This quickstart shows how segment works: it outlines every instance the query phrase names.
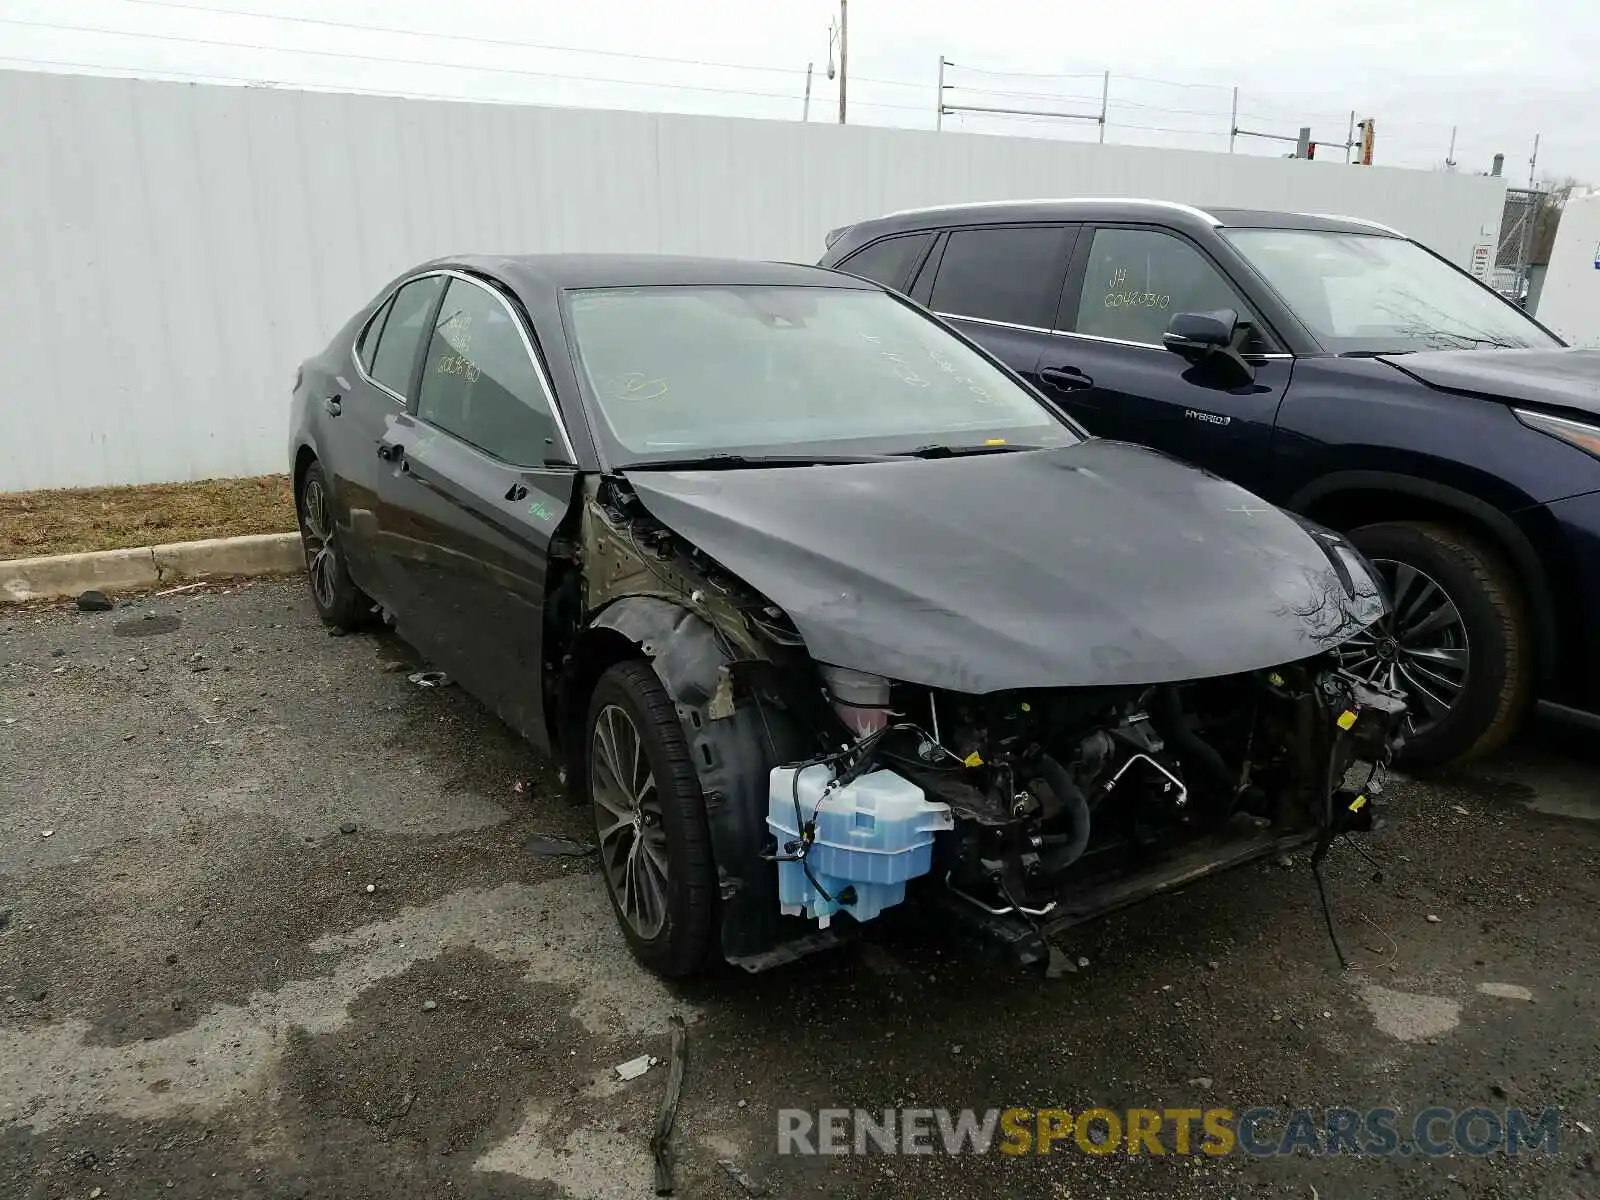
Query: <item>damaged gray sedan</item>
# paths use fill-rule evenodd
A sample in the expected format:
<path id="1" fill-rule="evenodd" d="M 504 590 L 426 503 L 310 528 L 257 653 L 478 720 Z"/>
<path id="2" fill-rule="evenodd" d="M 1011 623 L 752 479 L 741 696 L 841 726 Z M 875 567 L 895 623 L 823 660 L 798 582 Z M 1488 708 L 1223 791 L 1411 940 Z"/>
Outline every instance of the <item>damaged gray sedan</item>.
<path id="1" fill-rule="evenodd" d="M 1030 963 L 1046 960 L 1049 931 L 1233 865 L 1371 825 L 1371 791 L 1344 787 L 1357 759 L 1379 770 L 1393 751 L 1403 700 L 1340 669 L 1334 650 L 1383 616 L 1385 601 L 1365 561 L 1339 536 L 1280 511 L 1231 484 L 1140 446 L 1094 439 L 990 355 L 915 305 L 868 282 L 814 268 L 700 259 L 574 256 L 448 259 L 396 278 L 296 374 L 290 454 L 313 599 L 325 622 L 353 629 L 382 611 L 417 648 L 563 766 L 573 796 L 593 809 L 601 867 L 625 937 L 644 964 L 677 977 L 724 958 L 755 970 L 836 940 L 890 910 L 938 909 L 942 920 Z"/>

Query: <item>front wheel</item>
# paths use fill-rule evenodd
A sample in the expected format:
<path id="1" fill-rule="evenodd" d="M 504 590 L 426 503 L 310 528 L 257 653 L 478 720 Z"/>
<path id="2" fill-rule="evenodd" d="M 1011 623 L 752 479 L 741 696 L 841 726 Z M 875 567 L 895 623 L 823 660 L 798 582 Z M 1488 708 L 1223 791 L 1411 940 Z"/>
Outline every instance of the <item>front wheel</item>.
<path id="1" fill-rule="evenodd" d="M 337 537 L 325 477 L 319 463 L 313 462 L 307 467 L 301 482 L 297 503 L 301 538 L 306 559 L 310 589 L 319 616 L 328 626 L 345 631 L 353 631 L 365 623 L 372 613 L 372 601 L 355 584 L 348 573 Z"/>
<path id="2" fill-rule="evenodd" d="M 1488 546 L 1452 528 L 1432 523 L 1394 522 L 1360 527 L 1349 538 L 1372 563 L 1387 588 L 1393 607 L 1392 615 L 1339 649 L 1344 665 L 1366 679 L 1404 691 L 1408 705 L 1402 766 L 1431 767 L 1493 751 L 1509 738 L 1521 720 L 1531 694 L 1531 643 L 1525 606 L 1509 567 Z"/>
<path id="3" fill-rule="evenodd" d="M 707 967 L 717 942 L 716 875 L 702 793 L 681 722 L 671 700 L 649 663 L 631 660 L 613 666 L 602 675 L 592 695 L 586 727 L 587 788 L 595 822 L 602 871 L 621 929 L 637 959 L 666 978 L 691 975 Z"/>

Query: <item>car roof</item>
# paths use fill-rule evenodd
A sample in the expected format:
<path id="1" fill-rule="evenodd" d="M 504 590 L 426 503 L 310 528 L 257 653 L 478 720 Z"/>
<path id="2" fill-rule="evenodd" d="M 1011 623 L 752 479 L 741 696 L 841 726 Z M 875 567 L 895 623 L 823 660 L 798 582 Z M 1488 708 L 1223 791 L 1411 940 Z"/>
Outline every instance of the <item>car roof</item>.
<path id="1" fill-rule="evenodd" d="M 875 284 L 815 266 L 728 258 L 637 254 L 557 254 L 500 256 L 470 255 L 437 260 L 428 267 L 456 266 L 504 280 L 518 290 L 560 290 L 590 288 L 679 285 L 818 286 L 859 290 L 879 290 Z"/>
<path id="2" fill-rule="evenodd" d="M 909 209 L 866 220 L 834 231 L 828 236 L 830 246 L 845 234 L 882 233 L 967 225 L 1023 223 L 1045 221 L 1081 221 L 1158 222 L 1196 232 L 1224 227 L 1265 227 L 1402 236 L 1398 231 L 1363 218 L 1224 207 L 1206 208 L 1178 202 L 1148 198 L 1081 197 L 988 201 Z"/>

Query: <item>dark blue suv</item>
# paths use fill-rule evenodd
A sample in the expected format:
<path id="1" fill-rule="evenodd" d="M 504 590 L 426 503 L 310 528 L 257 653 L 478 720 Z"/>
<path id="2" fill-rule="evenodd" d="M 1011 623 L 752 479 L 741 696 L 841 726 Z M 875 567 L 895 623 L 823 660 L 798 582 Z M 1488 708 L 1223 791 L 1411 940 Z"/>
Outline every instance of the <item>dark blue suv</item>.
<path id="1" fill-rule="evenodd" d="M 1388 625 L 1349 651 L 1348 666 L 1409 694 L 1414 723 L 1406 757 L 1412 765 L 1438 764 L 1498 746 L 1532 707 L 1600 726 L 1600 397 L 1600 352 L 1573 349 L 1490 289 L 1395 230 L 1357 219 L 1195 207 L 1158 201 L 1086 199 L 975 204 L 900 213 L 833 231 L 822 263 L 904 291 L 988 349 L 1098 435 L 1144 443 L 1230 478 L 1268 500 L 1349 534 L 1388 581 L 1395 611 Z"/>

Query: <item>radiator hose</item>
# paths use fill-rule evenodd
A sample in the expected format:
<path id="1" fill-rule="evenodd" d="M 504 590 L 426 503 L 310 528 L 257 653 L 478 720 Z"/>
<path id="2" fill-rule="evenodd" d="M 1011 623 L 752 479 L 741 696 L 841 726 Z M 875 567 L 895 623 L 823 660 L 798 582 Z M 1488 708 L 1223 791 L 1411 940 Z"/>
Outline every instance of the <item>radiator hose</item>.
<path id="1" fill-rule="evenodd" d="M 1081 790 L 1057 760 L 1047 754 L 1039 758 L 1039 773 L 1061 802 L 1069 825 L 1068 833 L 1042 835 L 1044 866 L 1053 873 L 1063 871 L 1081 857 L 1089 841 L 1091 818 L 1088 804 Z"/>

